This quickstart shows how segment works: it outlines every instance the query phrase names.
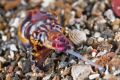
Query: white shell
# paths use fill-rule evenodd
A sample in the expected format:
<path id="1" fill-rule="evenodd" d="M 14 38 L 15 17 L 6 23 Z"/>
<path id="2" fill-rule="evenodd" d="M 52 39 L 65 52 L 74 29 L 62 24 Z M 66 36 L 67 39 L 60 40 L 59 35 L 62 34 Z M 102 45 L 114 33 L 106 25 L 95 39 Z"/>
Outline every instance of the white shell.
<path id="1" fill-rule="evenodd" d="M 83 65 L 78 64 L 73 66 L 72 65 L 71 74 L 73 78 L 73 80 L 83 80 L 88 77 L 89 74 L 93 72 L 91 67 L 92 66 L 88 65 L 83 64 Z"/>
<path id="2" fill-rule="evenodd" d="M 85 32 L 77 30 L 78 29 L 75 29 L 69 32 L 69 37 L 70 41 L 74 43 L 76 45 L 80 45 L 85 42 L 87 38 L 86 39 L 86 35 Z"/>
<path id="3" fill-rule="evenodd" d="M 98 77 L 99 77 L 100 74 L 93 74 L 89 76 L 89 79 L 94 79 Z"/>

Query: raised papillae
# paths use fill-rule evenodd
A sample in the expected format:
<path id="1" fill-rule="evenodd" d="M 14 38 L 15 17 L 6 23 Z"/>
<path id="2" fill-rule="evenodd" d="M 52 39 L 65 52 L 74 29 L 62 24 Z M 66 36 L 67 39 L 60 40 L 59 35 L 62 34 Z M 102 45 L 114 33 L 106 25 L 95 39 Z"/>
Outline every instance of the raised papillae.
<path id="1" fill-rule="evenodd" d="M 67 52 L 85 61 L 86 61 L 92 65 L 96 67 L 100 70 L 102 71 L 105 69 L 100 66 L 96 64 L 85 58 L 79 54 L 71 50 L 69 49 L 71 49 L 69 41 L 63 34 L 61 29 L 62 29 L 61 25 L 59 23 L 59 19 L 56 13 L 50 12 L 45 12 L 39 11 L 36 7 L 36 10 L 34 11 L 29 11 L 26 18 L 25 18 L 23 22 L 19 28 L 19 32 L 18 33 L 20 37 L 23 42 L 24 45 L 28 48 L 33 48 L 32 53 L 32 59 L 35 63 L 35 66 L 39 68 L 37 69 L 42 69 L 43 62 L 46 57 L 53 51 L 51 50 L 56 50 L 62 52 Z"/>

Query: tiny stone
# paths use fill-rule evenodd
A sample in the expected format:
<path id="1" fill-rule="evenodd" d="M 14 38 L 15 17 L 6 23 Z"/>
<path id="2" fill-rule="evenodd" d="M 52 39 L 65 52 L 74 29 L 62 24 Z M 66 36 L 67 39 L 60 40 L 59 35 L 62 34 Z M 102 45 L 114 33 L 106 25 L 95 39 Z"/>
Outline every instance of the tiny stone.
<path id="1" fill-rule="evenodd" d="M 14 72 L 19 71 L 19 67 L 17 65 L 14 70 Z"/>
<path id="2" fill-rule="evenodd" d="M 93 74 L 89 76 L 89 79 L 94 79 L 98 77 L 99 77 L 100 74 Z"/>
<path id="3" fill-rule="evenodd" d="M 18 67 L 21 68 L 22 68 L 22 64 L 23 65 L 21 61 L 18 62 Z"/>
<path id="4" fill-rule="evenodd" d="M 14 51 L 18 51 L 18 50 L 15 44 L 11 44 L 10 47 L 10 49 Z"/>
<path id="5" fill-rule="evenodd" d="M 106 29 L 102 34 L 105 39 L 108 38 L 113 38 L 114 36 L 114 32 L 110 29 Z"/>
<path id="6" fill-rule="evenodd" d="M 2 34 L 2 39 L 3 41 L 7 41 L 7 36 L 3 35 Z"/>
<path id="7" fill-rule="evenodd" d="M 13 61 L 15 59 L 15 55 L 14 51 L 10 50 L 10 56 L 12 59 Z"/>
<path id="8" fill-rule="evenodd" d="M 119 25 L 113 25 L 112 28 L 113 31 L 118 31 L 119 29 Z"/>
<path id="9" fill-rule="evenodd" d="M 77 63 L 76 61 L 72 59 L 70 62 L 73 66 L 74 65 Z"/>
<path id="10" fill-rule="evenodd" d="M 60 57 L 61 62 L 62 62 L 66 61 L 67 57 L 68 56 L 62 55 L 61 59 Z"/>
<path id="11" fill-rule="evenodd" d="M 115 17 L 112 10 L 111 9 L 107 9 L 109 10 L 105 11 L 104 15 L 107 16 L 108 19 L 113 22 L 115 21 Z"/>
<path id="12" fill-rule="evenodd" d="M 93 41 L 93 38 L 88 38 L 87 43 L 88 45 L 92 45 Z"/>
<path id="13" fill-rule="evenodd" d="M 18 74 L 15 74 L 15 80 L 21 80 L 21 79 Z"/>
<path id="14" fill-rule="evenodd" d="M 13 65 L 12 67 L 11 65 L 8 70 L 8 72 L 12 73 L 14 69 Z"/>
<path id="15" fill-rule="evenodd" d="M 51 76 L 51 74 L 46 75 L 45 78 L 44 76 L 42 80 L 49 80 Z"/>
<path id="16" fill-rule="evenodd" d="M 99 41 L 97 42 L 104 41 L 104 38 L 100 37 L 97 39 Z"/>
<path id="17" fill-rule="evenodd" d="M 6 76 L 6 80 L 11 80 L 12 76 L 13 75 L 7 74 Z"/>
<path id="18" fill-rule="evenodd" d="M 17 71 L 16 74 L 17 74 L 21 77 L 23 77 L 23 75 L 22 71 Z"/>
<path id="19" fill-rule="evenodd" d="M 68 66 L 68 63 L 66 62 L 60 62 L 60 67 L 63 68 Z"/>
<path id="20" fill-rule="evenodd" d="M 52 80 L 60 80 L 60 77 L 59 76 L 55 76 Z"/>
<path id="21" fill-rule="evenodd" d="M 13 67 L 17 66 L 17 62 L 16 61 L 12 61 L 14 62 L 11 62 L 11 66 L 15 66 Z"/>
<path id="22" fill-rule="evenodd" d="M 5 58 L 0 56 L 0 60 L 3 64 L 4 63 L 7 61 Z"/>
<path id="23" fill-rule="evenodd" d="M 21 56 L 18 54 L 16 54 L 16 58 L 17 56 L 16 61 L 20 61 L 19 60 Z"/>
<path id="24" fill-rule="evenodd" d="M 32 80 L 37 80 L 37 77 L 35 76 L 33 76 L 29 79 Z"/>
<path id="25" fill-rule="evenodd" d="M 93 49 L 91 45 L 90 48 L 89 46 L 86 50 L 86 53 L 89 54 L 91 53 Z"/>
<path id="26" fill-rule="evenodd" d="M 96 38 L 100 37 L 101 34 L 99 32 L 95 32 L 94 37 L 96 37 Z"/>
<path id="27" fill-rule="evenodd" d="M 71 72 L 70 68 L 71 67 L 67 68 L 63 71 L 62 75 L 64 76 L 70 74 Z"/>
<path id="28" fill-rule="evenodd" d="M 22 69 L 23 73 L 26 73 L 31 71 L 31 68 L 32 64 L 30 60 L 28 59 L 27 61 L 26 59 L 22 66 Z"/>
<path id="29" fill-rule="evenodd" d="M 73 61 L 76 57 L 74 55 L 70 55 L 69 60 L 70 62 L 73 58 Z"/>
<path id="30" fill-rule="evenodd" d="M 79 79 L 83 80 L 88 77 L 88 76 L 92 71 L 93 73 L 91 66 L 89 65 L 82 65 L 78 64 L 73 66 L 72 65 L 71 74 L 73 78 L 73 80 L 75 80 Z"/>

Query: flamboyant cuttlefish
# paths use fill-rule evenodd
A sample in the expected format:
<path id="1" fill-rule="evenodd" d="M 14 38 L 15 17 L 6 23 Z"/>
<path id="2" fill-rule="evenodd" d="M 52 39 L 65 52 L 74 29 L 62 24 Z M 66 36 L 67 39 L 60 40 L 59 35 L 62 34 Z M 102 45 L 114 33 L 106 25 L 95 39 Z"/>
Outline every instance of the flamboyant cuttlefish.
<path id="1" fill-rule="evenodd" d="M 85 58 L 79 54 L 71 50 L 70 51 L 71 47 L 69 41 L 63 34 L 61 29 L 62 29 L 61 25 L 59 23 L 59 19 L 56 13 L 50 12 L 43 12 L 38 10 L 38 9 L 37 7 L 35 11 L 29 11 L 27 16 L 24 20 L 20 27 L 19 26 L 19 31 L 18 33 L 25 46 L 29 48 L 31 47 L 33 48 L 32 53 L 32 59 L 35 63 L 35 66 L 39 68 L 40 69 L 44 68 L 43 67 L 43 62 L 46 57 L 50 54 L 52 50 L 56 50 L 58 51 L 71 53 L 73 55 L 83 60 L 88 62 L 92 65 L 96 67 L 100 70 L 102 71 L 105 69 L 100 66 L 96 64 Z"/>

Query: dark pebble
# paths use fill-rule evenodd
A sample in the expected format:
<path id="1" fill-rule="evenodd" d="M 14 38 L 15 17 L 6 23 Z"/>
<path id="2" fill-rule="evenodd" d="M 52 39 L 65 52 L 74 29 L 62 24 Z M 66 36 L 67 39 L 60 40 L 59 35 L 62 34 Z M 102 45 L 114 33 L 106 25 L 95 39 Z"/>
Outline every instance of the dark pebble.
<path id="1" fill-rule="evenodd" d="M 60 62 L 61 67 L 63 68 L 68 66 L 68 62 Z"/>
<path id="2" fill-rule="evenodd" d="M 37 77 L 37 80 L 42 80 L 42 78 L 41 77 Z"/>
<path id="3" fill-rule="evenodd" d="M 5 75 L 1 73 L 0 74 L 0 80 L 5 80 Z"/>
<path id="4" fill-rule="evenodd" d="M 11 62 L 5 62 L 3 65 L 3 67 L 5 67 L 11 64 L 9 63 Z"/>
<path id="5" fill-rule="evenodd" d="M 17 73 L 16 75 L 15 73 L 15 80 L 22 80 Z"/>
<path id="6" fill-rule="evenodd" d="M 55 54 L 57 53 L 52 53 L 51 56 L 52 59 L 55 59 L 57 55 Z"/>
<path id="7" fill-rule="evenodd" d="M 31 63 L 30 59 L 27 59 L 27 61 L 26 59 L 24 63 L 23 61 L 23 70 L 22 68 L 23 73 L 26 73 L 31 71 L 32 61 Z"/>
<path id="8" fill-rule="evenodd" d="M 114 32 L 110 29 L 106 29 L 103 33 L 102 35 L 105 39 L 109 38 L 113 38 L 114 36 Z"/>
<path id="9" fill-rule="evenodd" d="M 99 29 L 97 30 L 101 32 L 105 30 L 106 25 L 104 24 L 97 24 L 97 25 Z"/>
<path id="10" fill-rule="evenodd" d="M 70 55 L 69 60 L 70 62 L 73 58 L 73 60 L 77 58 L 76 57 L 72 55 Z"/>
<path id="11" fill-rule="evenodd" d="M 60 57 L 61 62 L 62 62 L 66 61 L 67 57 L 68 56 L 62 55 L 61 59 Z"/>
<path id="12" fill-rule="evenodd" d="M 17 65 L 14 70 L 14 72 L 21 70 L 20 69 Z"/>
<path id="13" fill-rule="evenodd" d="M 17 62 L 16 61 L 12 61 L 14 62 L 11 62 L 11 66 L 15 66 L 13 67 L 17 66 Z"/>
<path id="14" fill-rule="evenodd" d="M 27 80 L 30 80 L 31 76 L 28 75 L 26 76 Z"/>

